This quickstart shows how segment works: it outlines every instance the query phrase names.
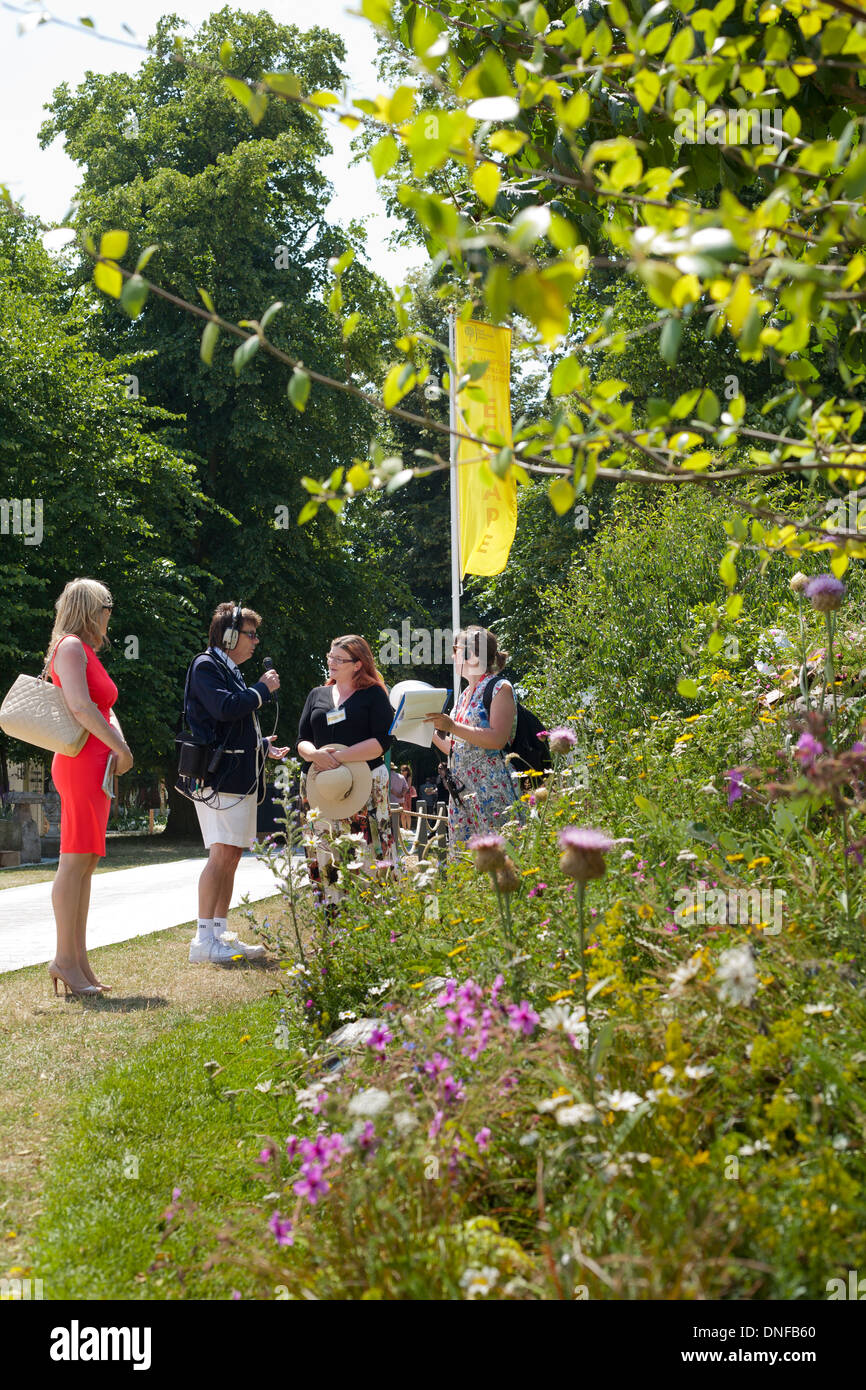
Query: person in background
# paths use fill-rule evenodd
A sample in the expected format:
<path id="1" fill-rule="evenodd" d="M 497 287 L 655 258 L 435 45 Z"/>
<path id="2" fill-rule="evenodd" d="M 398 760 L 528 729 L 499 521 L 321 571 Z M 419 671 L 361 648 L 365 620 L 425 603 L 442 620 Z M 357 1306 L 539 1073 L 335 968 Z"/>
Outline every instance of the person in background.
<path id="1" fill-rule="evenodd" d="M 420 789 L 420 798 L 424 803 L 427 814 L 434 814 L 436 805 L 438 793 L 437 790 L 437 780 L 429 774 L 422 783 Z"/>
<path id="2" fill-rule="evenodd" d="M 412 829 L 412 812 L 414 808 L 414 803 L 417 798 L 417 790 L 413 784 L 411 765 L 405 764 L 399 769 L 406 785 L 403 795 L 402 804 L 401 827 L 408 830 Z"/>
<path id="3" fill-rule="evenodd" d="M 279 689 L 280 679 L 276 670 L 267 671 L 249 688 L 239 668 L 255 653 L 259 642 L 260 614 L 227 601 L 217 605 L 210 623 L 207 650 L 193 660 L 189 677 L 186 714 L 192 733 L 223 751 L 211 783 L 194 803 L 209 859 L 199 879 L 197 928 L 189 949 L 189 962 L 224 964 L 237 958 L 260 959 L 266 954 L 262 944 L 248 945 L 229 932 L 227 921 L 238 863 L 256 838 L 257 806 L 264 797 L 264 758 L 281 760 L 289 750 L 262 737 L 256 713 Z"/>
<path id="4" fill-rule="evenodd" d="M 452 796 L 449 801 L 449 840 L 452 853 L 476 834 L 497 831 L 512 814 L 521 815 L 521 808 L 503 751 L 514 735 L 517 721 L 517 707 L 511 683 L 499 676 L 509 657 L 500 648 L 493 632 L 474 625 L 458 633 L 454 645 L 455 692 L 459 689 L 461 678 L 467 679 L 467 688 L 459 696 L 451 716 L 444 714 L 427 716 L 437 730 L 432 741 L 449 756 L 449 771 L 460 791 L 460 800 Z M 485 688 L 494 682 L 489 717 L 484 705 Z"/>
<path id="5" fill-rule="evenodd" d="M 345 819 L 318 817 L 313 825 L 315 861 L 310 863 L 310 877 L 318 884 L 326 907 L 332 916 L 341 895 L 336 882 L 334 839 L 349 832 L 362 835 L 367 845 L 367 856 L 395 865 L 395 840 L 390 813 L 389 774 L 383 758 L 393 741 L 389 732 L 394 716 L 383 677 L 377 669 L 368 643 L 359 635 L 351 634 L 334 638 L 327 654 L 328 679 L 324 685 L 315 687 L 308 695 L 299 723 L 297 752 L 302 761 L 301 796 L 308 807 L 307 782 L 311 768 L 321 772 L 366 761 L 371 773 L 371 790 L 363 808 Z"/>
<path id="6" fill-rule="evenodd" d="M 133 767 L 133 757 L 113 708 L 119 692 L 96 653 L 110 645 L 107 630 L 114 603 L 108 588 L 94 579 L 77 578 L 68 583 L 55 604 L 56 616 L 46 657 L 53 684 L 59 687 L 72 714 L 90 735 L 75 758 L 57 752 L 52 761 L 51 776 L 61 802 L 60 856 L 51 894 L 58 938 L 55 957 L 48 967 L 56 995 L 58 979 L 75 995 L 95 995 L 110 988 L 98 980 L 87 959 L 86 934 L 92 875 L 98 861 L 106 853 L 106 831 L 111 801 L 102 787 L 110 755 L 117 757 L 115 772 L 121 776 Z"/>

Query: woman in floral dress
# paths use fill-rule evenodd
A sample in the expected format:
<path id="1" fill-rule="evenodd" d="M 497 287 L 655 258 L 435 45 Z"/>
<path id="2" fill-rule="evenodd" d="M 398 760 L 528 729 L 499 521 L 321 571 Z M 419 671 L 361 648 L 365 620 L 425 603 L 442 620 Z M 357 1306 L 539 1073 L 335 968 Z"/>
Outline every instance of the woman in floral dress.
<path id="1" fill-rule="evenodd" d="M 517 720 L 517 708 L 511 684 L 500 676 L 509 654 L 499 650 L 496 636 L 487 629 L 472 626 L 458 633 L 454 646 L 455 689 L 463 676 L 468 682 L 451 715 L 429 716 L 435 726 L 434 743 L 449 756 L 449 769 L 460 791 L 459 803 L 453 795 L 449 802 L 449 839 L 452 856 L 473 835 L 498 830 L 507 820 L 523 816 L 503 749 L 513 739 Z M 485 690 L 490 682 L 494 682 L 489 717 L 484 702 Z"/>

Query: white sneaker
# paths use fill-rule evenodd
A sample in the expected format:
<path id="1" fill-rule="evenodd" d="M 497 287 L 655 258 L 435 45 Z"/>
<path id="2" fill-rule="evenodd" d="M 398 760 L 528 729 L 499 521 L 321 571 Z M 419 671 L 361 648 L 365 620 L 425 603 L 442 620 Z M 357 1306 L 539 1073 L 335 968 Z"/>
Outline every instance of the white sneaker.
<path id="1" fill-rule="evenodd" d="M 255 960 L 264 958 L 266 954 L 265 946 L 258 944 L 253 945 L 240 942 L 237 933 L 227 932 L 221 936 L 216 936 L 215 941 L 230 945 L 235 955 L 239 953 L 249 960 Z"/>
<path id="2" fill-rule="evenodd" d="M 216 938 L 209 938 L 201 942 L 192 941 L 189 948 L 189 963 L 208 963 L 227 964 L 243 955 L 239 948 L 239 944 L 226 941 Z"/>

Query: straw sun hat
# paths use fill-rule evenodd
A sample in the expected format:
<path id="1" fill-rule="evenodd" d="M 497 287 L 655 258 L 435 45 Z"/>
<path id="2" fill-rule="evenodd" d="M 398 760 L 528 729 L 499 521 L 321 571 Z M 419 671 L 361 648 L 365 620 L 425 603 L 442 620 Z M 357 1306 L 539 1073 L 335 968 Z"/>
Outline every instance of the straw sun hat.
<path id="1" fill-rule="evenodd" d="M 355 815 L 366 805 L 372 791 L 372 773 L 367 761 L 354 761 L 342 764 L 337 768 L 320 771 L 311 765 L 307 773 L 306 796 L 310 807 L 317 810 L 321 818 L 328 820 L 343 820 Z M 333 744 L 333 751 L 346 751 L 347 745 Z"/>

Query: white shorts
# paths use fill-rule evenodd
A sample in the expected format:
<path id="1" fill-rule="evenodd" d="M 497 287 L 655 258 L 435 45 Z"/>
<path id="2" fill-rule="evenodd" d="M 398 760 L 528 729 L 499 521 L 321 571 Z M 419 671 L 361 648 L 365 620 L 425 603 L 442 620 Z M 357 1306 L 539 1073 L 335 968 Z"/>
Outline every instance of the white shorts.
<path id="1" fill-rule="evenodd" d="M 256 838 L 257 804 L 257 793 L 241 796 L 227 792 L 214 794 L 206 787 L 202 794 L 207 797 L 213 796 L 213 804 L 206 804 L 198 800 L 194 802 L 205 847 L 210 848 L 215 842 L 248 849 Z"/>

